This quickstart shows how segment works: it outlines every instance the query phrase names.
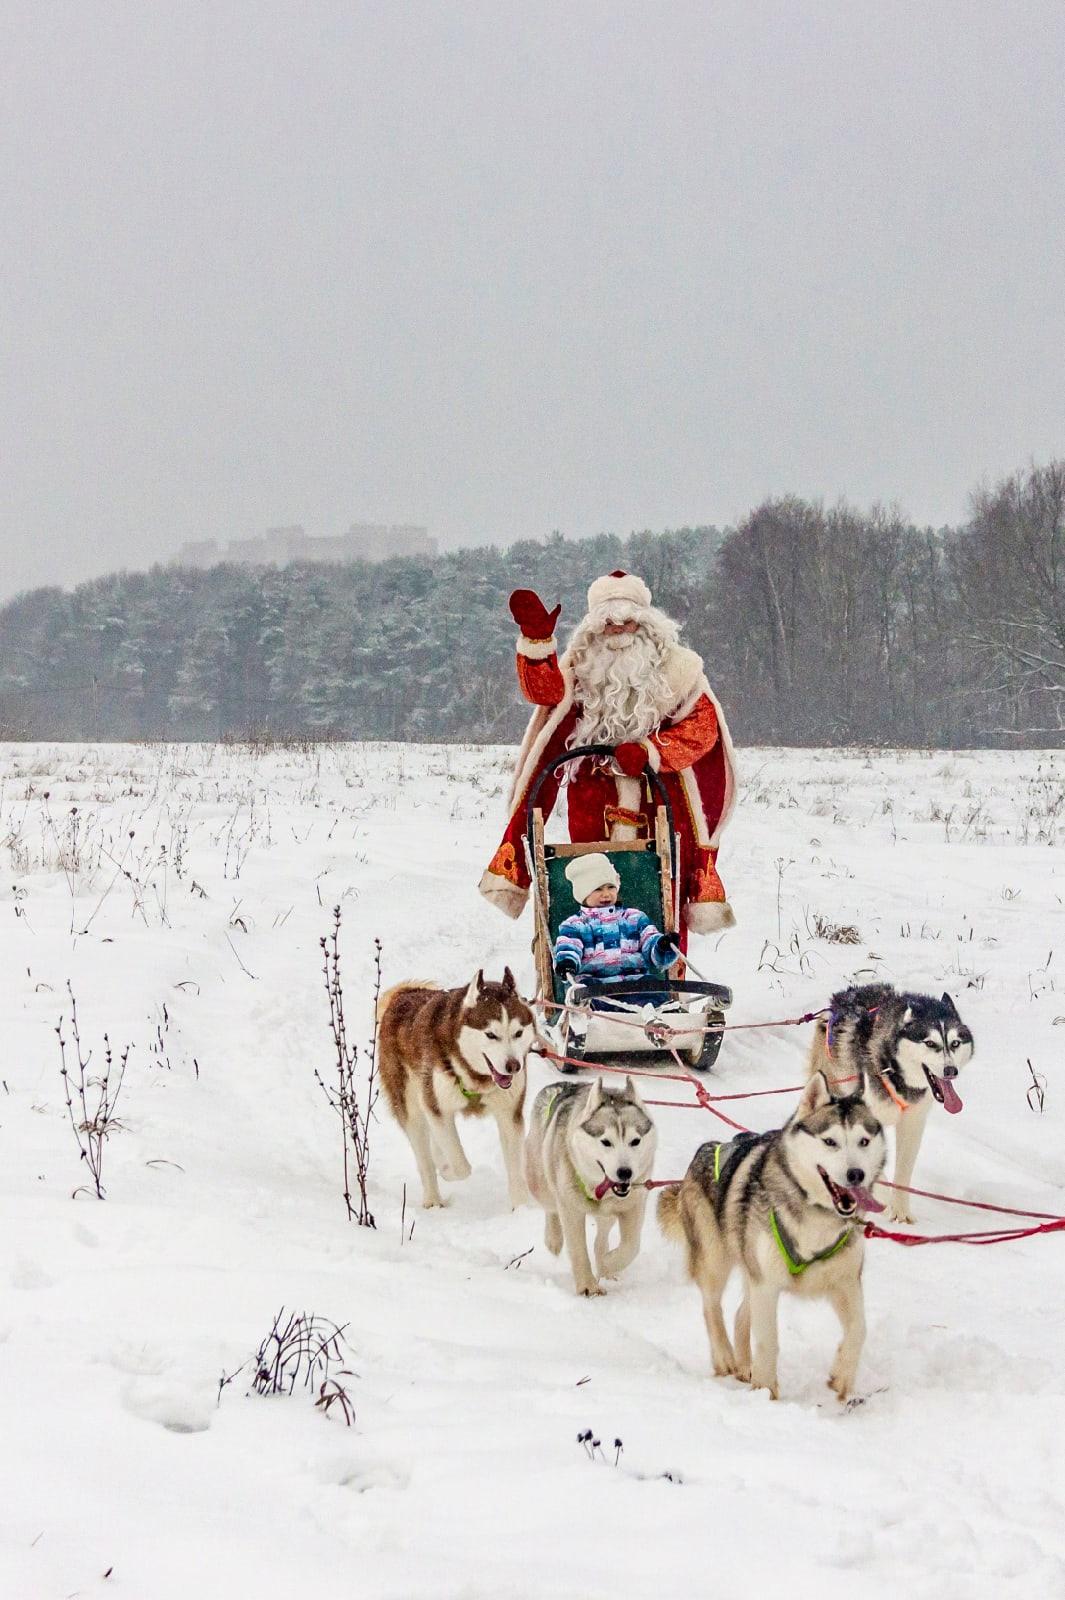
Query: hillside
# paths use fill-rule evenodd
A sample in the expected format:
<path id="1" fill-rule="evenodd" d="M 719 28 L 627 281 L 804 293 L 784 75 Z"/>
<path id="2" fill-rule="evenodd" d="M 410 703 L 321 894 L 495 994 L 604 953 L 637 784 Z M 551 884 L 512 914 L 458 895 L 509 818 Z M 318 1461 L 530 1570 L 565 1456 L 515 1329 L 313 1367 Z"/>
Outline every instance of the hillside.
<path id="1" fill-rule="evenodd" d="M 378 564 L 294 564 L 283 568 L 223 565 L 205 570 L 175 567 L 112 575 L 74 588 L 35 591 L 0 609 L 0 724 L 13 732 L 58 738 L 213 738 L 262 730 L 348 737 L 468 739 L 515 736 L 524 722 L 515 696 L 498 694 L 501 674 L 512 671 L 513 629 L 505 599 L 516 584 L 536 586 L 562 600 L 567 618 L 579 617 L 590 580 L 620 564 L 643 572 L 662 603 L 686 619 L 706 580 L 718 536 L 708 528 L 664 534 L 470 549 L 430 558 L 399 558 Z"/>
<path id="2" fill-rule="evenodd" d="M 706 528 L 492 547 L 373 564 L 162 568 L 27 594 L 0 610 L 0 728 L 8 737 L 206 739 L 262 734 L 344 738 L 491 742 L 516 738 L 525 718 L 511 685 L 514 632 L 505 601 L 513 587 L 531 587 L 562 603 L 562 639 L 583 614 L 588 582 L 616 566 L 639 573 L 702 656 L 737 738 L 749 744 L 1036 748 L 1065 742 L 1065 461 L 1019 473 L 974 496 L 972 518 L 962 529 L 917 529 L 894 511 L 823 505 L 793 497 L 764 502 L 725 534 Z"/>

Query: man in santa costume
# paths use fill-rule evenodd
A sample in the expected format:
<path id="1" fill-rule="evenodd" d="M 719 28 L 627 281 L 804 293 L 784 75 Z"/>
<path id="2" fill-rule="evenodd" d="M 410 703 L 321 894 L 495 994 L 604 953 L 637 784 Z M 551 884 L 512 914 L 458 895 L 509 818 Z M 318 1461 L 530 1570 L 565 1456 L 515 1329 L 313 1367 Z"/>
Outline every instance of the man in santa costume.
<path id="1" fill-rule="evenodd" d="M 510 819 L 502 841 L 480 882 L 481 893 L 512 917 L 521 915 L 531 884 L 524 842 L 526 797 L 544 766 L 567 749 L 594 744 L 612 746 L 613 758 L 607 762 L 587 759 L 552 776 L 540 791 L 539 803 L 548 816 L 564 781 L 571 841 L 580 843 L 654 837 L 654 799 L 642 774 L 647 764 L 659 774 L 672 803 L 678 841 L 682 926 L 702 934 L 729 928 L 735 920 L 716 867 L 718 843 L 736 794 L 733 749 L 724 715 L 705 678 L 701 657 L 679 644 L 677 625 L 651 604 L 651 592 L 639 577 L 618 570 L 591 583 L 587 612 L 560 658 L 553 632 L 561 607 L 549 612 L 534 591 L 518 590 L 510 596 L 510 609 L 521 631 L 517 646 L 518 683 L 534 707 L 518 758 L 508 800 Z"/>

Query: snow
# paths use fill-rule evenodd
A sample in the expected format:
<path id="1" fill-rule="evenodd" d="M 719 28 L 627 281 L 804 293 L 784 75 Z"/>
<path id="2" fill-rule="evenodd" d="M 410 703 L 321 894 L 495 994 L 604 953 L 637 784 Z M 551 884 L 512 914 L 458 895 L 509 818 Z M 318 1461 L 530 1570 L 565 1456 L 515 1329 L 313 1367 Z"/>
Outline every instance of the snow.
<path id="1" fill-rule="evenodd" d="M 61 1597 L 418 1597 L 460 1600 L 773 1592 L 816 1597 L 1049 1595 L 1065 1592 L 1063 1492 L 1065 1240 L 1056 1235 L 988 1248 L 867 1246 L 868 1338 L 858 1378 L 864 1404 L 845 1411 L 824 1387 L 837 1330 L 826 1306 L 783 1306 L 780 1402 L 712 1377 L 697 1295 L 650 1217 L 638 1263 L 599 1300 L 577 1300 L 564 1264 L 544 1252 L 538 1211 L 508 1211 L 498 1143 L 488 1120 L 462 1126 L 475 1171 L 443 1211 L 421 1212 L 411 1151 L 381 1105 L 373 1152 L 374 1233 L 348 1223 L 341 1198 L 338 1127 L 313 1077 L 332 1064 L 319 944 L 339 903 L 349 1026 L 358 1040 L 368 1033 L 374 936 L 382 939 L 385 982 L 418 975 L 454 985 L 509 962 L 530 989 L 529 923 L 509 924 L 474 889 L 499 827 L 506 751 L 383 745 L 256 751 L 238 747 L 0 746 L 0 940 L 5 999 L 0 1094 L 3 1212 L 0 1325 L 7 1469 L 0 1507 L 0 1594 L 21 1600 Z M 919 1186 L 1052 1212 L 1063 1211 L 1061 1046 L 1065 1038 L 1065 759 L 1060 755 L 744 751 L 744 791 L 720 861 L 740 927 L 692 951 L 701 968 L 735 987 L 734 1022 L 784 1018 L 815 1008 L 855 973 L 954 995 L 978 1042 L 955 1119 L 934 1111 L 915 1177 Z M 267 1400 L 218 1381 L 253 1353 L 282 1305 L 347 1324 L 356 1426 L 316 1411 L 307 1392 Z M 86 1181 L 63 1100 L 55 1032 L 70 980 L 97 1063 L 103 1035 L 133 1047 L 104 1170 L 105 1202 L 73 1189 Z M 723 1092 L 798 1083 L 808 1028 L 772 1028 L 727 1037 L 713 1084 Z M 660 1109 L 658 1176 L 681 1176 L 696 1144 L 721 1128 L 703 1111 Z M 983 1226 L 979 1216 L 923 1200 L 918 1224 L 931 1232 Z M 729 1105 L 756 1128 L 784 1119 L 792 1096 Z M 815 937 L 817 917 L 859 929 L 857 946 Z M 1028 1059 L 1047 1082 L 1043 1114 L 1027 1105 Z M 576 1440 L 589 1427 L 603 1442 L 595 1461 Z M 537 1062 L 529 1096 L 551 1073 Z"/>

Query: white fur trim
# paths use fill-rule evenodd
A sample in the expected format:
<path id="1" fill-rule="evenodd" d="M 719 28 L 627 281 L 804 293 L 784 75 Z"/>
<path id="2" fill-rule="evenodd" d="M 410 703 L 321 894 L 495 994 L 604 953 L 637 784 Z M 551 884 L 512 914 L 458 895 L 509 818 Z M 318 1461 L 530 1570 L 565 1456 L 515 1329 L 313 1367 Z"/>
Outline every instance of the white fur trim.
<path id="1" fill-rule="evenodd" d="M 512 815 L 518 800 L 524 797 L 540 765 L 541 760 L 556 730 L 573 705 L 575 686 L 567 652 L 558 660 L 564 687 L 562 699 L 553 707 L 538 706 L 533 709 L 520 747 L 507 797 L 507 816 Z"/>
<path id="2" fill-rule="evenodd" d="M 727 902 L 705 901 L 693 901 L 686 904 L 684 910 L 684 919 L 687 926 L 692 932 L 700 934 L 710 934 L 722 931 L 735 925 L 736 919 L 731 907 Z"/>
<path id="3" fill-rule="evenodd" d="M 734 806 L 738 787 L 735 751 L 726 719 L 720 703 L 704 677 L 702 681 L 702 688 L 712 703 L 718 720 L 719 738 L 723 747 L 726 783 L 721 815 L 709 842 L 716 849 Z"/>
<path id="4" fill-rule="evenodd" d="M 480 893 L 495 906 L 514 920 L 520 917 L 527 901 L 529 891 L 492 872 L 485 871 L 478 885 Z"/>
<path id="5" fill-rule="evenodd" d="M 554 636 L 546 640 L 534 640 L 520 634 L 516 647 L 518 655 L 534 661 L 545 660 L 557 653 L 557 643 Z"/>
<path id="6" fill-rule="evenodd" d="M 694 770 L 691 766 L 678 771 L 676 775 L 684 790 L 686 797 L 697 844 L 704 848 L 711 848 L 711 842 L 707 828 L 703 804 Z"/>
<path id="7" fill-rule="evenodd" d="M 648 764 L 656 774 L 660 769 L 661 763 L 661 756 L 659 751 L 651 739 L 650 738 L 640 741 L 646 752 Z"/>
<path id="8" fill-rule="evenodd" d="M 608 575 L 596 579 L 589 587 L 587 599 L 588 610 L 592 611 L 618 601 L 627 601 L 643 607 L 651 606 L 652 599 L 651 593 L 644 581 L 634 574 L 625 574 L 620 577 Z"/>
<path id="9" fill-rule="evenodd" d="M 639 813 L 642 799 L 642 788 L 641 779 L 618 773 L 615 779 L 615 786 L 619 808 Z M 638 836 L 636 825 L 618 821 L 612 825 L 610 836 L 612 840 L 619 842 L 635 840 Z"/>
<path id="10" fill-rule="evenodd" d="M 677 697 L 677 703 L 669 715 L 669 721 L 678 721 L 692 709 L 700 696 L 708 688 L 703 673 L 703 663 L 697 652 L 678 645 L 668 656 L 664 669 L 667 681 Z"/>

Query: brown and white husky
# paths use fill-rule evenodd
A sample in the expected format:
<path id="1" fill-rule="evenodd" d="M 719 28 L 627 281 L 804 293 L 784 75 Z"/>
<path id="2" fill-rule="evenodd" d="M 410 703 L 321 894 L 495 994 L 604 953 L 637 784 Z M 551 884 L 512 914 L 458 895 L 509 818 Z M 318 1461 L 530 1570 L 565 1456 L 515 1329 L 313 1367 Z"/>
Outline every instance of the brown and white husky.
<path id="1" fill-rule="evenodd" d="M 456 1116 L 494 1115 L 498 1129 L 512 1208 L 529 1199 L 522 1172 L 523 1118 L 526 1055 L 538 1038 L 534 1017 L 507 967 L 502 982 L 486 981 L 480 970 L 468 987 L 446 990 L 427 982 L 402 983 L 383 994 L 378 1005 L 378 1063 L 382 1083 L 392 1111 L 412 1146 L 422 1183 L 424 1207 L 443 1206 L 437 1175 L 454 1182 L 469 1177 L 471 1169 L 456 1129 Z"/>

